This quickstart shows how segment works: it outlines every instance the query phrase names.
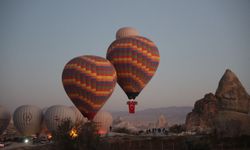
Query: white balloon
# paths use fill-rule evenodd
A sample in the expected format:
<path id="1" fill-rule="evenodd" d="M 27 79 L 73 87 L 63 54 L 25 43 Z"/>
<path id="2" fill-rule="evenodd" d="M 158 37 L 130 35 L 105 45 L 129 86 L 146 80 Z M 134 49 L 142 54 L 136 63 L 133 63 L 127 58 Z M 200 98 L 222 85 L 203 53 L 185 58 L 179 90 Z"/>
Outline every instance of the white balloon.
<path id="1" fill-rule="evenodd" d="M 49 107 L 44 107 L 42 110 L 43 120 L 42 118 L 41 132 L 43 134 L 48 132 L 47 125 L 46 127 L 45 120 L 45 114 L 48 108 Z"/>
<path id="2" fill-rule="evenodd" d="M 48 108 L 49 107 L 44 107 L 42 110 L 43 116 L 44 116 Z"/>
<path id="3" fill-rule="evenodd" d="M 69 119 L 74 125 L 76 118 L 74 111 L 70 108 L 66 106 L 59 105 L 55 105 L 48 108 L 45 114 L 45 122 L 48 129 L 52 132 L 52 131 L 56 131 L 58 127 L 59 126 L 65 121 Z"/>
<path id="4" fill-rule="evenodd" d="M 87 118 L 83 116 L 79 110 L 74 106 L 69 107 L 74 111 L 76 118 L 76 123 L 83 123 L 83 124 L 87 122 L 89 120 Z"/>
<path id="5" fill-rule="evenodd" d="M 100 134 L 106 134 L 108 133 L 113 121 L 112 115 L 108 112 L 104 111 L 99 111 L 94 118 L 93 121 L 96 123 L 98 132 Z"/>
<path id="6" fill-rule="evenodd" d="M 135 28 L 129 27 L 122 27 L 124 28 L 120 28 L 116 33 L 116 39 L 118 39 L 131 36 L 138 36 L 139 34 L 139 33 Z"/>
<path id="7" fill-rule="evenodd" d="M 0 135 L 3 133 L 8 126 L 10 121 L 11 117 L 10 113 L 7 109 L 0 105 Z"/>
<path id="8" fill-rule="evenodd" d="M 43 117 L 41 109 L 35 106 L 29 105 L 24 105 L 17 108 L 14 113 L 13 118 L 14 125 L 16 128 L 22 135 L 27 136 L 28 136 L 40 133 L 42 121 L 42 117 Z"/>

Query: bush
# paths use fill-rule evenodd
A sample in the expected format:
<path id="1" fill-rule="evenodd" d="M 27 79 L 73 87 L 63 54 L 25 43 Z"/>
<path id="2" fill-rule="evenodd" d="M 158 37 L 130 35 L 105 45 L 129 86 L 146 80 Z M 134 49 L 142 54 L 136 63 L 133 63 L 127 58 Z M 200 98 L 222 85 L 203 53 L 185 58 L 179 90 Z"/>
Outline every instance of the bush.
<path id="1" fill-rule="evenodd" d="M 122 133 L 130 134 L 131 132 L 129 129 L 125 128 L 115 128 L 113 131 L 113 132 Z"/>
<path id="2" fill-rule="evenodd" d="M 54 141 L 54 143 L 55 149 L 68 150 L 80 150 L 84 149 L 85 150 L 96 150 L 99 148 L 100 144 L 100 137 L 97 133 L 96 131 L 96 127 L 95 123 L 91 122 L 86 123 L 82 125 L 74 126 L 73 127 L 72 123 L 68 120 L 64 122 L 59 126 L 57 131 L 52 133 L 52 141 Z"/>
<path id="3" fill-rule="evenodd" d="M 75 150 L 76 142 L 74 139 L 73 140 L 69 134 L 72 128 L 73 128 L 72 124 L 70 120 L 67 120 L 65 121 L 59 126 L 57 131 L 52 132 L 52 141 L 54 141 L 55 146 L 61 149 L 70 149 Z"/>
<path id="4" fill-rule="evenodd" d="M 88 150 L 96 150 L 100 148 L 101 141 L 100 140 L 100 136 L 98 133 L 97 135 L 96 124 L 92 122 L 87 122 L 89 123 L 85 123 L 82 127 L 80 131 L 80 133 L 77 139 L 79 142 L 80 147 L 81 145 L 81 149 Z"/>
<path id="5" fill-rule="evenodd" d="M 170 132 L 175 133 L 181 133 L 181 132 L 185 131 L 185 129 L 184 125 L 180 125 L 174 124 L 176 125 L 171 126 L 169 129 Z"/>

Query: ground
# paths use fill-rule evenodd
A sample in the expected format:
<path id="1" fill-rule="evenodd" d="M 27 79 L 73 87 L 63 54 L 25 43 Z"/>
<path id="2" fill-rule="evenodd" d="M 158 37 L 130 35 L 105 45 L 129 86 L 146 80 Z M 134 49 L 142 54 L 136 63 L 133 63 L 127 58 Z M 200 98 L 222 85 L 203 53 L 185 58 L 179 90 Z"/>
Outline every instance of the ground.
<path id="1" fill-rule="evenodd" d="M 207 135 L 199 135 L 177 136 L 161 136 L 157 137 L 153 136 L 143 136 L 121 135 L 115 135 L 117 136 L 106 137 L 102 137 L 102 144 L 100 149 L 105 150 L 173 150 L 171 149 L 178 150 L 187 150 L 191 149 L 193 150 L 198 149 L 207 150 L 211 149 L 216 150 L 224 149 L 231 150 L 245 150 L 250 149 L 250 137 L 245 136 L 236 138 L 227 138 L 217 139 L 216 137 L 212 137 Z M 39 145 L 26 145 L 22 144 L 12 143 L 13 144 L 2 150 L 52 150 L 56 149 L 53 144 Z"/>

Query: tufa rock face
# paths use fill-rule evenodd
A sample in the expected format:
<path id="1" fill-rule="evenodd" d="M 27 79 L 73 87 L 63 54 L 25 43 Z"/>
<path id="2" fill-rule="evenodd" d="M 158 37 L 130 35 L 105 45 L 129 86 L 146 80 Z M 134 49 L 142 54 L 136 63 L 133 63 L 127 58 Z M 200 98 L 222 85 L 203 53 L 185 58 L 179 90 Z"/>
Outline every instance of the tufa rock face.
<path id="1" fill-rule="evenodd" d="M 214 120 L 214 127 L 216 132 L 219 136 L 223 136 L 232 137 L 243 135 L 250 135 L 250 117 L 248 114 L 236 112 L 234 111 L 220 111 L 216 116 Z"/>
<path id="2" fill-rule="evenodd" d="M 205 131 L 209 131 L 211 130 L 211 126 L 213 126 L 213 119 L 215 115 L 216 115 L 218 111 L 217 106 L 217 100 L 214 94 L 210 93 L 203 96 L 205 97 L 195 102 L 194 109 L 187 115 L 186 120 L 186 126 L 187 130 L 196 131 L 201 131 L 201 132 Z"/>
<path id="3" fill-rule="evenodd" d="M 231 133 L 228 135 L 232 136 L 245 133 L 250 135 L 250 130 L 249 126 L 250 119 L 250 115 L 248 115 L 250 106 L 250 97 L 234 73 L 230 70 L 226 70 L 220 81 L 217 89 L 215 95 L 211 93 L 207 94 L 201 99 L 195 102 L 194 109 L 187 115 L 186 120 L 186 129 L 190 131 L 207 132 L 217 131 L 221 133 Z M 231 119 L 222 119 L 226 117 Z M 243 120 L 241 116 L 245 117 Z M 238 130 L 242 132 L 235 132 Z"/>
<path id="4" fill-rule="evenodd" d="M 217 100 L 214 94 L 210 93 L 208 94 L 206 94 L 203 99 L 197 101 L 195 104 L 193 111 L 204 115 L 207 115 L 216 113 L 218 111 L 217 108 Z"/>
<path id="5" fill-rule="evenodd" d="M 156 128 L 164 128 L 168 127 L 168 123 L 167 120 L 164 115 L 160 115 L 160 116 L 157 121 L 156 124 Z"/>
<path id="6" fill-rule="evenodd" d="M 215 94 L 218 99 L 218 105 L 220 110 L 228 110 L 246 113 L 250 112 L 249 111 L 249 107 L 250 97 L 241 83 L 237 77 L 231 70 L 227 69 L 220 81 L 217 89 Z"/>

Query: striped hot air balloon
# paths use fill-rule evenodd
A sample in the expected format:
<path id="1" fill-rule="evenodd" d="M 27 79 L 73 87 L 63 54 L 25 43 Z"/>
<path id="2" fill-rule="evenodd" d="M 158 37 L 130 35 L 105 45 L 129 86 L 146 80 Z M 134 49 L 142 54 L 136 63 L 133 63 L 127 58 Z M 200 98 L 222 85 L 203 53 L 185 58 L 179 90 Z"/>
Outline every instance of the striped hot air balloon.
<path id="1" fill-rule="evenodd" d="M 117 81 L 128 97 L 128 99 L 133 100 L 136 98 L 153 76 L 156 71 L 159 64 L 160 57 L 158 49 L 154 43 L 148 39 L 144 37 L 138 36 L 128 36 L 130 37 L 125 37 L 115 40 L 109 47 L 107 53 L 107 58 L 114 66 L 116 70 L 117 74 Z M 129 104 L 130 112 L 133 113 L 134 111 L 134 105 L 137 104 L 135 101 L 129 101 L 128 104 Z"/>
<path id="2" fill-rule="evenodd" d="M 91 120 L 93 119 L 95 115 L 108 99 L 111 95 L 114 89 L 116 82 L 117 77 L 115 69 L 109 61 L 102 57 L 86 55 L 86 56 L 77 57 L 71 60 L 66 64 L 62 74 L 62 80 L 64 88 L 67 94 L 74 104 L 84 116 Z"/>

